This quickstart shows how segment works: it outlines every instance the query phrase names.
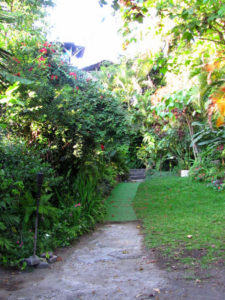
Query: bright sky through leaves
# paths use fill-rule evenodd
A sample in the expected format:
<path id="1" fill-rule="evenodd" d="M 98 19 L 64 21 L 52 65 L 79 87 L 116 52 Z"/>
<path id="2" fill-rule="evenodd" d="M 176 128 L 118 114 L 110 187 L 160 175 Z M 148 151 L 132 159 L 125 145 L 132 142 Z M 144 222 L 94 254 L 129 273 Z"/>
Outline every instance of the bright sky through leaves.
<path id="1" fill-rule="evenodd" d="M 117 32 L 119 28 L 119 22 L 112 15 L 112 11 L 109 6 L 102 8 L 99 5 L 97 0 L 56 0 L 56 5 L 50 13 L 51 14 L 50 21 L 53 27 L 49 36 L 50 40 L 58 38 L 60 41 L 67 42 L 72 42 L 78 45 L 83 46 L 86 48 L 84 55 L 82 59 L 76 59 L 74 64 L 80 67 L 96 63 L 104 59 L 108 60 L 115 61 L 119 54 L 122 53 L 122 39 Z"/>

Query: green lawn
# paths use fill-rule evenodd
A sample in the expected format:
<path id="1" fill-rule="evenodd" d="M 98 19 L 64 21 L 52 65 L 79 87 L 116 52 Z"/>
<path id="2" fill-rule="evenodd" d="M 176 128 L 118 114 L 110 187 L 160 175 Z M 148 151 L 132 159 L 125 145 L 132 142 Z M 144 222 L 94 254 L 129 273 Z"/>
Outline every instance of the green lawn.
<path id="1" fill-rule="evenodd" d="M 107 212 L 105 220 L 108 221 L 112 221 L 119 222 L 132 221 L 137 220 L 137 218 L 134 211 L 132 206 L 132 202 L 135 196 L 137 189 L 139 185 L 139 182 L 129 182 L 127 183 L 119 183 L 114 189 L 111 194 L 108 198 L 105 203 Z"/>
<path id="2" fill-rule="evenodd" d="M 154 248 L 169 261 L 171 260 L 188 264 L 205 266 L 211 263 L 221 264 L 224 260 L 225 256 L 225 235 L 224 231 L 225 227 L 225 192 L 217 192 L 205 186 L 205 184 L 193 182 L 188 178 L 182 178 L 173 176 L 161 177 L 149 177 L 145 182 L 141 183 L 134 200 L 134 207 L 138 218 L 143 220 L 143 224 L 146 235 L 146 243 L 149 248 Z"/>

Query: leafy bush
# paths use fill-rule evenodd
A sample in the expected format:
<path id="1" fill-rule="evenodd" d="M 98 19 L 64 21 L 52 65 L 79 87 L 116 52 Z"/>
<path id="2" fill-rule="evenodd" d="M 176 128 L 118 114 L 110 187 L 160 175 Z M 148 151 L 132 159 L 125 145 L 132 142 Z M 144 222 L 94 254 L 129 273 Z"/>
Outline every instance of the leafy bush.
<path id="1" fill-rule="evenodd" d="M 16 56 L 10 67 L 16 72 L 19 81 L 5 89 L 0 98 L 0 120 L 1 128 L 5 128 L 4 138 L 1 144 L 0 162 L 1 166 L 1 192 L 3 216 L 0 220 L 0 230 L 4 233 L 1 240 L 1 263 L 8 265 L 16 265 L 25 257 L 32 254 L 35 210 L 36 212 L 36 174 L 40 171 L 44 172 L 45 176 L 40 206 L 40 215 L 38 245 L 38 253 L 50 250 L 56 247 L 68 245 L 71 240 L 95 227 L 95 223 L 102 220 L 105 212 L 102 199 L 110 190 L 115 183 L 118 176 L 125 176 L 127 169 L 124 158 L 123 144 L 127 143 L 128 124 L 124 109 L 116 97 L 109 92 L 103 90 L 101 84 L 90 79 L 85 74 L 61 61 L 62 52 L 59 46 L 46 43 L 38 45 L 31 40 L 19 47 L 14 46 L 12 50 Z M 25 79 L 29 76 L 29 82 Z"/>
<path id="2" fill-rule="evenodd" d="M 36 197 L 37 191 L 36 176 L 38 172 L 42 172 L 46 175 L 43 187 L 44 194 L 41 198 L 40 205 L 40 213 L 42 217 L 47 216 L 50 222 L 54 222 L 56 210 L 51 203 L 52 193 L 52 188 L 58 184 L 62 179 L 58 177 L 54 177 L 55 173 L 48 163 L 43 163 L 38 153 L 31 148 L 27 148 L 25 144 L 22 140 L 16 139 L 13 141 L 3 138 L 0 142 L 0 233 L 0 250 L 1 254 L 0 261 L 5 264 L 14 264 L 18 262 L 19 258 L 29 254 L 32 248 L 34 224 L 34 217 L 36 209 Z"/>

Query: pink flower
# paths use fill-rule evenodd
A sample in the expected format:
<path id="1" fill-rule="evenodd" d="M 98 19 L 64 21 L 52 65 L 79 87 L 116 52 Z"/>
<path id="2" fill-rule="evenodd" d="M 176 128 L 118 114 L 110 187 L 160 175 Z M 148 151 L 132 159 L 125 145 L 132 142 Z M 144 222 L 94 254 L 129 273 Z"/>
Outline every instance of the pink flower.
<path id="1" fill-rule="evenodd" d="M 57 81 L 58 77 L 57 75 L 51 75 L 51 80 L 52 80 L 56 79 Z"/>
<path id="2" fill-rule="evenodd" d="M 51 67 L 50 63 L 49 65 L 48 63 L 48 67 Z"/>
<path id="3" fill-rule="evenodd" d="M 39 63 L 40 62 L 45 61 L 45 58 L 43 57 L 39 57 L 41 58 L 38 58 Z"/>
<path id="4" fill-rule="evenodd" d="M 81 203 L 77 203 L 79 204 L 75 204 L 75 207 L 80 207 L 81 205 Z"/>
<path id="5" fill-rule="evenodd" d="M 16 244 L 20 244 L 20 243 L 17 239 Z"/>
<path id="6" fill-rule="evenodd" d="M 76 88 L 77 92 L 79 89 L 79 87 L 77 85 Z"/>
<path id="7" fill-rule="evenodd" d="M 55 49 L 51 49 L 51 50 L 54 54 L 56 52 Z"/>
<path id="8" fill-rule="evenodd" d="M 100 98 L 103 99 L 103 96 L 101 94 Z"/>
<path id="9" fill-rule="evenodd" d="M 74 77 L 75 81 L 77 78 L 77 74 L 73 72 L 70 72 L 69 75 Z"/>
<path id="10" fill-rule="evenodd" d="M 92 80 L 91 78 L 87 78 L 86 81 L 87 83 Z"/>
<path id="11" fill-rule="evenodd" d="M 32 71 L 33 69 L 33 67 L 31 67 L 27 70 Z"/>
<path id="12" fill-rule="evenodd" d="M 219 185 L 218 189 L 222 189 L 221 188 Z"/>
<path id="13" fill-rule="evenodd" d="M 42 45 L 45 47 L 51 47 L 53 45 L 51 44 L 47 42 L 46 42 Z"/>
<path id="14" fill-rule="evenodd" d="M 223 144 L 219 146 L 216 148 L 216 150 L 221 151 L 224 149 L 224 145 Z"/>
<path id="15" fill-rule="evenodd" d="M 47 49 L 45 48 L 43 48 L 38 51 L 45 54 L 47 54 Z"/>

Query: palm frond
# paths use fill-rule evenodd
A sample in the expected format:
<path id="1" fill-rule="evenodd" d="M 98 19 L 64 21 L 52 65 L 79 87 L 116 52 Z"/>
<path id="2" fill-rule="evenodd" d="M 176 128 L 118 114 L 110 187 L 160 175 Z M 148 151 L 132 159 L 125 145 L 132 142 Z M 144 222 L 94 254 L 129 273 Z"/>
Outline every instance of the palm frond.
<path id="1" fill-rule="evenodd" d="M 16 21 L 16 17 L 13 13 L 2 10 L 0 10 L 0 23 L 5 23 L 10 24 L 15 22 Z"/>

